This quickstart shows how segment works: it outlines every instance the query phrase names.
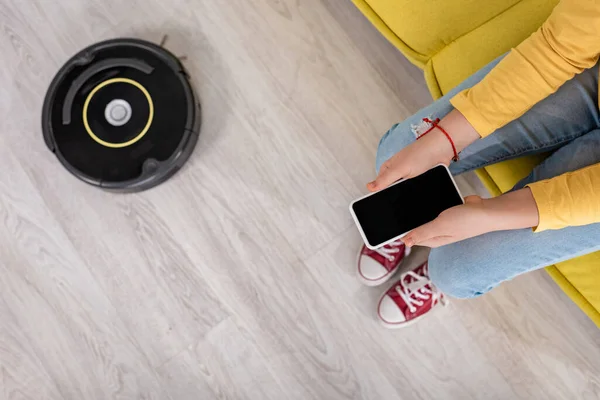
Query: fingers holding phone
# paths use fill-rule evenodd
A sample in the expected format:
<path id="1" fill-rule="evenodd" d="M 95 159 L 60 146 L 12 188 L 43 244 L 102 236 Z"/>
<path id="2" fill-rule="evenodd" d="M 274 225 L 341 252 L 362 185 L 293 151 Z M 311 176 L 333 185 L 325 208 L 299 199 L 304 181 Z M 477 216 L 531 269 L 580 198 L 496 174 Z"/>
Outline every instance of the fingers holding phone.
<path id="1" fill-rule="evenodd" d="M 432 221 L 414 229 L 405 235 L 402 239 L 408 248 L 416 245 L 434 248 L 470 238 L 488 232 L 493 228 L 487 225 L 488 218 L 488 214 L 485 208 L 483 199 L 478 196 L 468 196 L 465 200 L 465 204 L 459 205 L 443 211 L 439 216 Z"/>
<path id="2" fill-rule="evenodd" d="M 395 183 L 383 190 L 368 195 L 353 202 L 350 206 L 350 211 L 367 247 L 374 249 L 401 238 L 409 232 L 436 219 L 443 212 L 464 202 L 448 169 L 445 165 L 439 165 L 411 179 L 405 179 Z"/>

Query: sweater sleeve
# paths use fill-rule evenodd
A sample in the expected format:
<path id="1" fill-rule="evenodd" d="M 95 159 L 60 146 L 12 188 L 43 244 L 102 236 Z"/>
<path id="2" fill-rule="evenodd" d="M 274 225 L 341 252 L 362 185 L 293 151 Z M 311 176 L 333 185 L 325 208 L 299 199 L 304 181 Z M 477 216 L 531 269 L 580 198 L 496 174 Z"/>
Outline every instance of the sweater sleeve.
<path id="1" fill-rule="evenodd" d="M 600 163 L 592 166 L 558 176 L 549 180 L 541 181 L 528 185 L 531 190 L 538 207 L 539 215 L 539 224 L 535 232 L 551 229 L 558 229 L 570 226 L 577 226 L 600 222 Z"/>
<path id="2" fill-rule="evenodd" d="M 451 99 L 452 105 L 462 113 L 480 135 L 484 137 L 522 115 L 538 102 L 553 93 L 564 83 L 580 72 L 595 65 L 599 58 L 600 50 L 600 0 L 561 0 L 542 27 L 509 53 L 485 78 L 473 87 L 463 91 Z"/>

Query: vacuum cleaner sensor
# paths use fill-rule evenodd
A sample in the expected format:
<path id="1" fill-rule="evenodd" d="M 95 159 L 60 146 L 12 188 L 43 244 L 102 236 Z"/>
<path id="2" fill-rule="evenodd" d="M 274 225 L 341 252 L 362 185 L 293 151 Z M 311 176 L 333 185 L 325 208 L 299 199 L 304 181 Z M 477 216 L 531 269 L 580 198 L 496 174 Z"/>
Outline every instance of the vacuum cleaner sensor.
<path id="1" fill-rule="evenodd" d="M 92 45 L 71 58 L 61 69 L 50 85 L 43 106 L 42 125 L 45 142 L 66 169 L 87 183 L 113 191 L 130 192 L 144 190 L 162 183 L 176 172 L 190 156 L 198 139 L 200 120 L 200 111 L 186 73 L 180 61 L 168 51 L 158 45 L 137 39 L 115 39 Z"/>

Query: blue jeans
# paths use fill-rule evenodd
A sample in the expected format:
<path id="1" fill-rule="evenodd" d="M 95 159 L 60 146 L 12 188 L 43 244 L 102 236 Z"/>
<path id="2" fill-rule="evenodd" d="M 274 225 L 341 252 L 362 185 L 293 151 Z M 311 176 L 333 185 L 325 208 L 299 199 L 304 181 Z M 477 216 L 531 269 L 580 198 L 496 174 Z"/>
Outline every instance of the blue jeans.
<path id="1" fill-rule="evenodd" d="M 550 178 L 600 162 L 600 120 L 598 106 L 598 64 L 592 69 L 585 71 L 566 83 L 555 93 L 536 105 L 520 118 L 499 129 L 488 137 L 478 140 L 462 151 L 459 161 L 451 164 L 450 169 L 455 175 L 509 159 L 539 153 L 553 153 L 514 187 L 519 189 L 532 182 Z M 496 286 L 521 274 L 569 259 L 600 250 L 600 223 L 536 233 L 529 229 L 494 232 L 432 250 L 429 259 L 429 271 L 431 280 L 440 290 L 453 297 L 462 298 L 472 298 L 487 292 Z M 448 100 L 460 91 L 477 83 L 500 61 L 500 57 L 469 78 L 445 96 L 401 123 L 393 126 L 382 138 L 377 153 L 376 167 L 378 171 L 382 163 L 403 148 L 415 141 L 414 126 L 425 117 L 442 118 L 453 109 Z"/>

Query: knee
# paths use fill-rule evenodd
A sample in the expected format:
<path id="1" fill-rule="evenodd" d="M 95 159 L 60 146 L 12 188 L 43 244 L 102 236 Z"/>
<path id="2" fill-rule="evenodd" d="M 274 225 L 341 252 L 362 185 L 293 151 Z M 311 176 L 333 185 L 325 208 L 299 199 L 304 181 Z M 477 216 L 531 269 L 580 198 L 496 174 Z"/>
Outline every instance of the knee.
<path id="1" fill-rule="evenodd" d="M 461 254 L 467 249 L 460 249 L 460 244 L 453 244 L 431 250 L 428 263 L 429 276 L 433 284 L 443 293 L 451 297 L 462 299 L 466 299 L 478 297 L 488 290 L 482 290 L 479 286 L 476 272 L 470 266 Z"/>

